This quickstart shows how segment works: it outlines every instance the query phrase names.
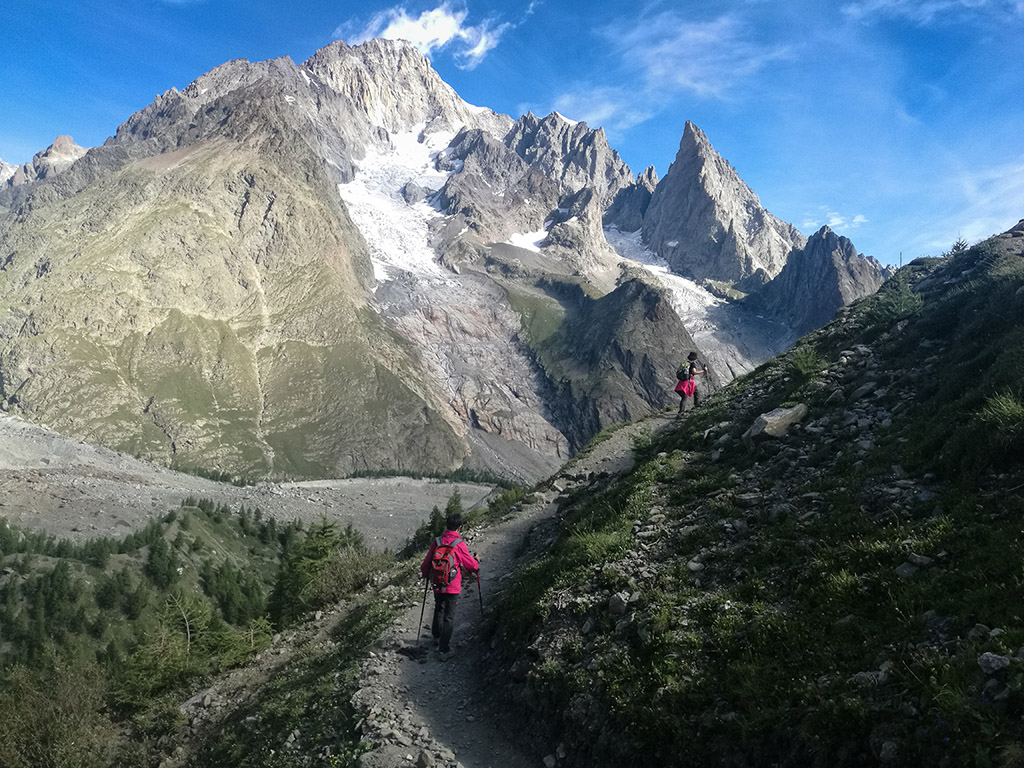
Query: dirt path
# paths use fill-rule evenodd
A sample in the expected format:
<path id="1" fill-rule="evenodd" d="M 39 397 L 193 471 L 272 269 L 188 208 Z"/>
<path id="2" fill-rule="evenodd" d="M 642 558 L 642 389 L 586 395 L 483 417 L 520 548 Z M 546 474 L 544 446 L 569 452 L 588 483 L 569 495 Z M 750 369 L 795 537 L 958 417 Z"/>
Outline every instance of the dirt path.
<path id="1" fill-rule="evenodd" d="M 453 644 L 456 654 L 450 661 L 441 661 L 433 650 L 427 650 L 424 659 L 411 658 L 420 617 L 422 592 L 382 639 L 383 652 L 376 653 L 365 663 L 353 702 L 364 717 L 363 735 L 375 748 L 361 759 L 361 768 L 396 768 L 400 766 L 461 766 L 465 768 L 536 768 L 557 751 L 557 745 L 535 743 L 528 752 L 521 746 L 528 741 L 509 718 L 508 708 L 481 685 L 486 673 L 482 635 L 486 615 L 481 614 L 479 594 L 475 585 L 462 592 Z M 514 571 L 524 537 L 556 518 L 558 495 L 601 474 L 618 475 L 632 467 L 632 441 L 637 435 L 666 428 L 672 420 L 658 417 L 622 428 L 582 457 L 569 464 L 553 482 L 554 491 L 498 524 L 468 533 L 465 537 L 472 553 L 480 559 L 484 614 L 494 607 L 502 588 L 502 578 Z M 423 624 L 430 624 L 432 597 L 427 595 Z M 428 627 L 418 642 L 426 650 L 431 646 Z"/>

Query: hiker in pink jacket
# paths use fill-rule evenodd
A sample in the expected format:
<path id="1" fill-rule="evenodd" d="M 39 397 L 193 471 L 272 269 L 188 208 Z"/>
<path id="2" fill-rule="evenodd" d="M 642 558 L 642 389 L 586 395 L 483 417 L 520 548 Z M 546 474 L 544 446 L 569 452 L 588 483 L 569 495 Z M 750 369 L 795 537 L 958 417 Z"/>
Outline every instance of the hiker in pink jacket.
<path id="1" fill-rule="evenodd" d="M 435 603 L 432 624 L 432 634 L 436 648 L 440 651 L 442 660 L 448 660 L 453 654 L 450 644 L 462 581 L 462 571 L 474 575 L 479 569 L 479 563 L 469 552 L 466 544 L 459 535 L 462 522 L 462 515 L 456 512 L 447 516 L 445 533 L 433 540 L 427 553 L 421 564 L 421 577 L 432 581 Z"/>

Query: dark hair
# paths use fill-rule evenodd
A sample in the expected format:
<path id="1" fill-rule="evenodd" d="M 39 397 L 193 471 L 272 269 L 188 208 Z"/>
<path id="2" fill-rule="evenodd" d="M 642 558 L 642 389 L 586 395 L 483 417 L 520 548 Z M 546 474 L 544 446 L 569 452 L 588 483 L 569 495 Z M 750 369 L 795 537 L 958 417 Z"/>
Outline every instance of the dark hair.
<path id="1" fill-rule="evenodd" d="M 458 530 L 463 523 L 462 514 L 458 512 L 452 512 L 447 515 L 446 522 L 446 529 L 451 531 Z"/>
<path id="2" fill-rule="evenodd" d="M 693 361 L 697 360 L 698 356 L 696 351 L 691 351 L 688 356 L 687 359 L 689 361 Z"/>

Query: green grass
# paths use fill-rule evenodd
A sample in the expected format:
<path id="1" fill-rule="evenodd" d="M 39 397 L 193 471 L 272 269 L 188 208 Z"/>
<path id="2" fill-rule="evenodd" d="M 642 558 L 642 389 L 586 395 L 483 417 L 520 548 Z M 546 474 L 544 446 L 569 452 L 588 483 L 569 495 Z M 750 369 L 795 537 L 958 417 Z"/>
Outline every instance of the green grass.
<path id="1" fill-rule="evenodd" d="M 884 743 L 899 765 L 1019 766 L 1024 742 L 1024 666 L 1014 661 L 1006 672 L 986 679 L 977 662 L 985 651 L 1012 657 L 1024 644 L 1023 453 L 1018 450 L 1024 411 L 1018 392 L 1024 368 L 1024 271 L 1019 260 L 984 245 L 948 259 L 914 263 L 878 295 L 859 303 L 841 320 L 806 339 L 784 358 L 762 365 L 675 427 L 637 443 L 638 465 L 630 475 L 598 493 L 577 492 L 562 509 L 563 530 L 555 544 L 518 573 L 502 607 L 501 634 L 512 642 L 510 660 L 541 650 L 527 677 L 554 738 L 570 739 L 578 759 L 600 764 L 627 759 L 670 765 L 876 765 Z M 842 350 L 870 344 L 882 378 L 878 407 L 897 411 L 892 428 L 878 432 L 873 450 L 862 458 L 845 444 L 799 433 L 750 453 L 735 445 L 712 463 L 702 432 L 723 422 L 743 424 L 781 403 L 810 402 L 814 420 L 833 413 L 824 401 L 831 389 L 812 386 Z M 652 552 L 642 557 L 631 527 L 656 505 L 684 530 L 644 541 Z M 571 736 L 586 724 L 573 715 L 582 698 L 608 718 L 601 727 L 617 739 Z M 607 591 L 640 592 L 625 622 L 607 613 Z M 733 490 L 759 490 L 772 501 L 752 510 L 733 503 Z M 895 466 L 919 483 L 912 491 L 892 493 Z M 896 571 L 914 555 L 931 561 L 906 578 Z M 638 560 L 655 566 L 656 574 L 645 579 L 631 569 Z M 728 532 L 723 524 L 740 519 L 748 524 L 745 533 Z M 855 385 L 862 370 L 854 365 L 843 386 Z M 772 506 L 781 502 L 791 508 L 775 516 Z M 563 607 L 566 592 L 580 600 Z M 701 570 L 687 565 L 699 555 Z M 978 624 L 1000 630 L 990 636 Z"/>

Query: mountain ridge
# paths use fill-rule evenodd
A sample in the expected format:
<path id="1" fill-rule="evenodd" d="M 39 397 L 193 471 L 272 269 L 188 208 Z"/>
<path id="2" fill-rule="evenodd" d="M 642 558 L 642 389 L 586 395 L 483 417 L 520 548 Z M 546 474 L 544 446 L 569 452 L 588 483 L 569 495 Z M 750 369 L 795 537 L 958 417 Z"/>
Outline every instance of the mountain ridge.
<path id="1" fill-rule="evenodd" d="M 549 472 L 597 431 L 627 414 L 672 403 L 673 369 L 693 345 L 693 334 L 675 329 L 659 341 L 656 315 L 629 311 L 609 342 L 626 359 L 648 360 L 660 383 L 632 365 L 609 365 L 601 375 L 544 350 L 549 339 L 566 339 L 577 305 L 563 305 L 554 284 L 580 285 L 583 305 L 596 304 L 639 276 L 656 292 L 676 288 L 615 252 L 603 227 L 609 218 L 655 222 L 681 172 L 658 181 L 652 168 L 636 179 L 599 130 L 557 115 L 512 118 L 464 103 L 411 45 L 377 40 L 355 47 L 333 42 L 298 66 L 288 58 L 227 62 L 132 115 L 109 140 L 53 175 L 1 190 L 0 236 L 5 245 L 2 293 L 18 310 L 2 333 L 10 351 L 0 363 L 0 399 L 6 409 L 161 460 L 202 464 L 245 474 L 329 475 L 367 469 L 443 470 L 466 464 L 534 478 Z M 722 348 L 708 357 L 722 361 L 716 383 L 751 365 L 741 339 L 724 329 L 701 337 Z M 76 268 L 99 265 L 102 285 L 118 294 L 117 302 L 70 289 Z M 158 336 L 122 349 L 121 317 L 152 315 L 151 301 L 166 302 L 141 333 Z M 167 214 L 161 220 L 129 205 L 119 211 L 107 203 L 136 193 Z M 67 303 L 59 312 L 41 311 L 29 284 Z M 168 343 L 190 352 L 162 358 L 145 351 Z M 83 259 L 73 241 L 87 231 L 94 250 Z M 754 315 L 723 305 L 740 329 Z M 160 272 L 164 269 L 188 289 L 176 295 Z M 704 139 L 707 163 L 727 166 Z M 76 222 L 77 232 L 59 235 L 58 219 Z M 689 123 L 684 141 L 696 147 L 699 129 Z M 204 249 L 224 256 L 224 268 L 214 267 Z M 117 395 L 97 406 L 108 380 Z M 288 259 L 311 271 L 288 274 Z M 92 326 L 87 339 L 78 339 L 85 317 Z M 348 386 L 332 388 L 329 376 L 339 376 Z M 298 274 L 319 275 L 303 286 Z M 177 375 L 190 384 L 169 387 Z M 416 450 L 402 448 L 415 434 Z M 189 273 L 201 263 L 202 280 Z M 306 329 L 278 335 L 276 328 Z"/>

